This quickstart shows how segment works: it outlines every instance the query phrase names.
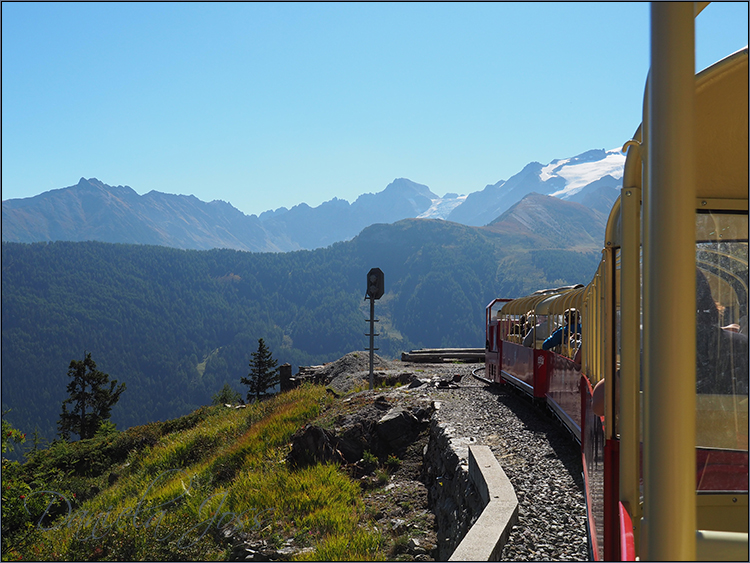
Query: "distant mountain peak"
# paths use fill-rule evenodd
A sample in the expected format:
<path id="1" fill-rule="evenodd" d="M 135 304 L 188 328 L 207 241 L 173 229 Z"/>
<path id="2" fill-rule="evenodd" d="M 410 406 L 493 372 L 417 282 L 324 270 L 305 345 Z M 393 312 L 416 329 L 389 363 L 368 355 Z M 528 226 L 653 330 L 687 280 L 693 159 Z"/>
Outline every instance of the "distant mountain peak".
<path id="1" fill-rule="evenodd" d="M 414 182 L 406 178 L 396 178 L 386 186 L 382 193 L 414 194 L 426 197 L 430 199 L 436 199 L 438 196 L 431 191 L 428 186 Z"/>
<path id="2" fill-rule="evenodd" d="M 302 202 L 289 209 L 282 207 L 256 215 L 246 215 L 221 199 L 205 203 L 193 195 L 175 195 L 152 190 L 141 197 L 129 186 L 109 186 L 98 179 L 81 177 L 76 185 L 49 191 L 33 197 L 2 201 L 3 241 L 28 242 L 55 240 L 94 240 L 170 246 L 180 248 L 230 248 L 253 251 L 286 251 L 318 248 L 353 238 L 366 227 L 375 223 L 393 223 L 403 219 L 443 219 L 469 226 L 488 225 L 531 192 L 579 203 L 602 213 L 610 208 L 620 189 L 625 157 L 619 150 L 592 149 L 566 159 L 557 159 L 545 165 L 535 161 L 528 163 L 516 175 L 466 195 L 451 192 L 440 198 L 427 186 L 399 176 L 378 193 L 362 193 L 353 203 L 335 197 L 314 208 Z"/>
<path id="3" fill-rule="evenodd" d="M 191 195 L 179 195 L 167 194 L 153 190 L 140 197 L 130 186 L 110 186 L 95 178 L 81 178 L 77 185 L 42 193 L 32 198 L 3 201 L 2 209 L 2 237 L 4 241 L 22 242 L 91 240 L 95 241 L 158 245 L 187 249 L 231 248 L 250 251 L 277 251 L 281 250 L 265 232 L 256 217 L 248 217 L 229 204 L 206 203 Z"/>

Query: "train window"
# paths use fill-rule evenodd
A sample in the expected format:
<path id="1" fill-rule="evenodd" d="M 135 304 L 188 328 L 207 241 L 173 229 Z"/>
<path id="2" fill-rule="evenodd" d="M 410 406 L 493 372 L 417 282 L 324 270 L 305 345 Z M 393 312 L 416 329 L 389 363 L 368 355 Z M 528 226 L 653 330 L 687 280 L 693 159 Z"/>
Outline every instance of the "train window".
<path id="1" fill-rule="evenodd" d="M 696 336 L 697 443 L 698 447 L 737 450 L 748 450 L 748 213 L 705 212 L 696 215 Z"/>

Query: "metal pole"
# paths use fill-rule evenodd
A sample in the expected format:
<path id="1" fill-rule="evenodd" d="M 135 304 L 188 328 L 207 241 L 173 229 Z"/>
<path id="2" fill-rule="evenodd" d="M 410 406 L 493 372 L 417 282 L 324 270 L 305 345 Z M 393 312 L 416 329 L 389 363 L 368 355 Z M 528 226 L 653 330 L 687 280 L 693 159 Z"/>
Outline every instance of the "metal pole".
<path id="1" fill-rule="evenodd" d="M 374 374 L 373 370 L 374 354 L 374 335 L 375 337 L 374 328 L 374 307 L 375 299 L 370 298 L 370 317 L 369 346 L 369 390 L 372 390 L 374 386 Z"/>
<path id="2" fill-rule="evenodd" d="M 645 388 L 644 469 L 644 550 L 640 555 L 641 560 L 696 560 L 695 403 L 696 300 L 694 132 L 695 66 L 694 7 L 692 2 L 656 2 L 651 4 L 651 77 L 649 98 L 648 157 L 647 191 L 644 195 L 646 236 L 644 243 L 645 265 L 644 282 L 648 306 L 644 320 L 646 355 Z"/>
<path id="3" fill-rule="evenodd" d="M 634 527 L 635 545 L 639 545 L 641 512 L 640 505 L 640 370 L 640 336 L 641 312 L 640 293 L 641 271 L 640 267 L 641 199 L 640 176 L 641 171 L 640 146 L 636 144 L 629 147 L 628 158 L 635 162 L 623 177 L 623 186 L 621 198 L 621 207 L 623 230 L 621 261 L 621 348 L 620 411 L 619 415 L 620 435 L 619 497 L 630 513 Z"/>

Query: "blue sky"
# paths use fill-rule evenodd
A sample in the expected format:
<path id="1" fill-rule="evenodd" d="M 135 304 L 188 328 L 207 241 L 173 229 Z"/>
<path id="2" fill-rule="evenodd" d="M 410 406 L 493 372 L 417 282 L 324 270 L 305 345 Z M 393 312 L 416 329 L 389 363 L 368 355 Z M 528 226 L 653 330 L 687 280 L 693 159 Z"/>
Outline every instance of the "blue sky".
<path id="1" fill-rule="evenodd" d="M 427 185 L 437 194 L 474 192 L 516 173 L 528 162 L 570 157 L 592 148 L 612 149 L 621 146 L 638 127 L 649 54 L 649 5 L 644 3 L 132 3 L 2 3 L 2 199 L 25 197 L 76 184 L 80 177 L 95 177 L 109 185 L 128 185 L 141 195 L 152 190 L 228 201 L 248 215 L 304 202 L 314 207 L 335 197 L 353 201 L 362 193 L 377 192 L 399 176 Z M 748 3 L 711 3 L 695 23 L 698 69 L 748 44 Z"/>

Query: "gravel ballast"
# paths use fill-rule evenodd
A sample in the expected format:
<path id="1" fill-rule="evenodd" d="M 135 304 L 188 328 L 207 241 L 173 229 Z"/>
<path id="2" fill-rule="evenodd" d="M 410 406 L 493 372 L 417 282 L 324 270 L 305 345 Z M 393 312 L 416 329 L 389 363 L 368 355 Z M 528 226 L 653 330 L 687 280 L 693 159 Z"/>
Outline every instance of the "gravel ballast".
<path id="1" fill-rule="evenodd" d="M 506 388 L 488 385 L 466 376 L 458 388 L 440 391 L 441 407 L 436 414 L 440 423 L 454 428 L 457 436 L 467 437 L 466 450 L 469 443 L 489 446 L 514 487 L 519 503 L 518 524 L 512 529 L 502 553 L 502 560 L 527 561 L 554 560 L 587 560 L 586 513 L 579 446 L 548 412 L 532 405 L 529 400 Z"/>
<path id="2" fill-rule="evenodd" d="M 489 446 L 514 487 L 519 503 L 518 523 L 512 530 L 502 553 L 502 560 L 527 561 L 554 560 L 587 560 L 586 514 L 579 445 L 547 409 L 532 404 L 531 400 L 506 386 L 491 385 L 471 376 L 474 369 L 483 372 L 483 364 L 421 364 L 393 361 L 378 365 L 381 377 L 404 379 L 404 374 L 425 382 L 420 386 L 408 385 L 387 390 L 373 390 L 397 401 L 398 396 L 422 403 L 431 401 L 439 406 L 432 416 L 441 425 L 450 429 L 451 445 L 461 459 L 468 461 L 468 446 L 473 444 Z M 359 365 L 337 365 L 335 371 L 342 371 L 330 385 L 343 393 L 364 376 Z M 341 358 L 340 364 L 359 363 L 363 358 L 357 358 Z"/>

